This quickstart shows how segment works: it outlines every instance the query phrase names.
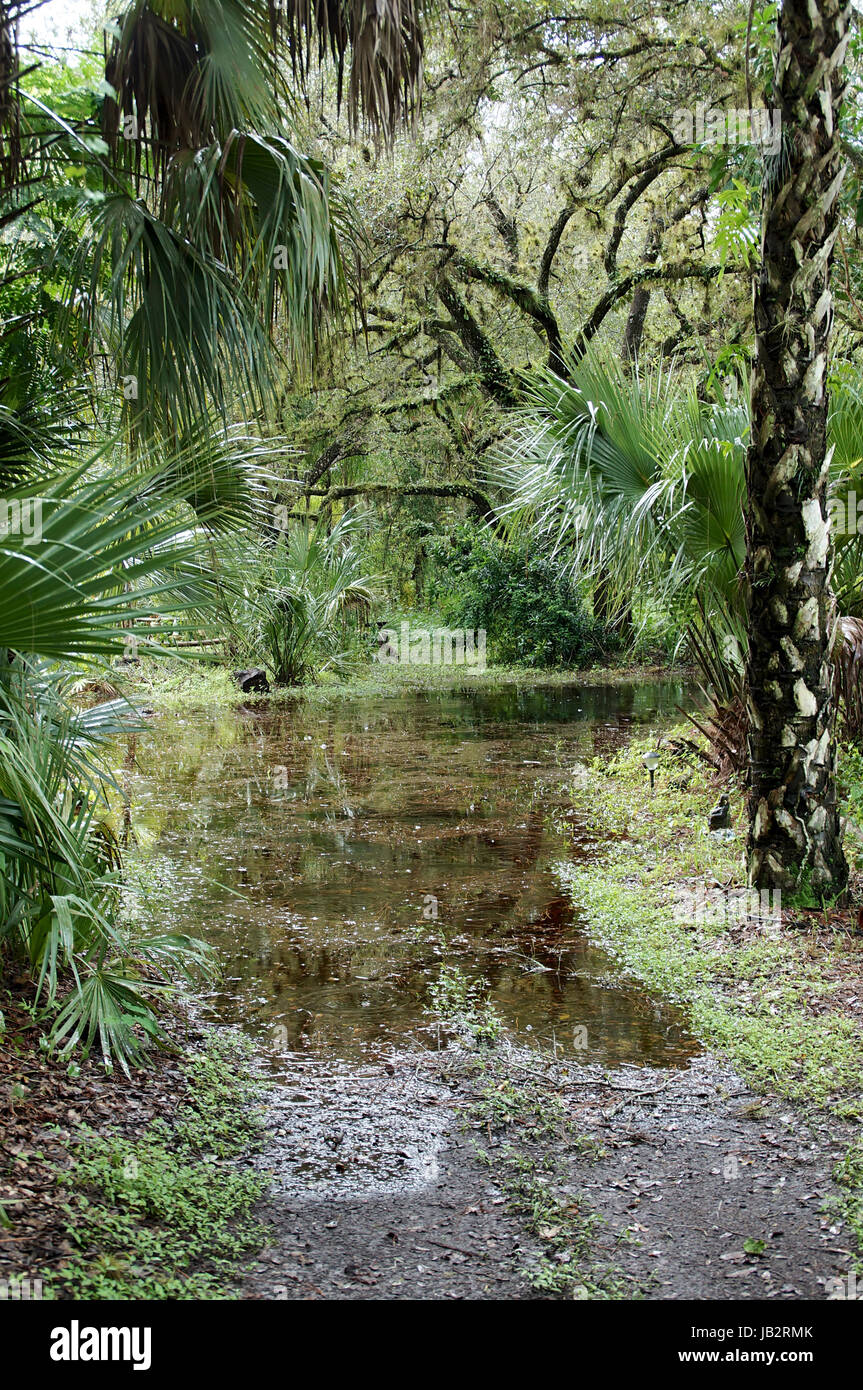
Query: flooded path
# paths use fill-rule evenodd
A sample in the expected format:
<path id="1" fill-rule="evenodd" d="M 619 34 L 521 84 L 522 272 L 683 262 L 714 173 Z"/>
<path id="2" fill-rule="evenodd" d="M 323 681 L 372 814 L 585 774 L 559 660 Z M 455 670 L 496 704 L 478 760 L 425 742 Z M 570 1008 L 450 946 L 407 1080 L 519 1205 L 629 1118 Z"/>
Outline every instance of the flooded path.
<path id="1" fill-rule="evenodd" d="M 573 856 L 598 854 L 560 789 L 572 771 L 616 749 L 635 729 L 661 728 L 685 692 L 669 684 L 417 695 L 159 717 L 128 747 L 123 768 L 141 874 L 151 884 L 155 924 L 202 935 L 216 950 L 224 975 L 202 1001 L 209 1020 L 241 1026 L 270 1074 L 265 1148 L 255 1161 L 269 1178 L 260 1212 L 270 1239 L 237 1291 L 242 1299 L 529 1299 L 533 1298 L 792 1299 L 822 1297 L 825 1277 L 848 1265 L 819 1206 L 841 1149 L 840 1137 L 758 1097 L 728 1068 L 688 1038 L 674 1009 L 641 989 L 589 941 L 578 905 L 562 893 L 556 866 Z M 473 1049 L 446 1035 L 429 1010 L 442 970 L 457 968 L 489 998 L 505 1026 L 494 1047 Z"/>
<path id="2" fill-rule="evenodd" d="M 676 1064 L 694 1051 L 673 1011 L 631 984 L 580 930 L 579 908 L 560 893 L 554 864 L 588 849 L 574 820 L 553 822 L 562 780 L 575 764 L 609 752 L 636 726 L 654 726 L 671 715 L 683 692 L 675 683 L 419 695 L 159 717 L 138 743 L 123 775 L 146 871 L 167 890 L 172 924 L 208 940 L 217 950 L 224 977 L 205 1004 L 211 1017 L 239 1025 L 255 1036 L 262 1051 L 348 1059 L 376 1057 L 415 1041 L 432 1048 L 446 1042 L 428 1015 L 429 990 L 445 962 L 481 985 L 515 1041 L 540 1044 L 589 1062 Z"/>

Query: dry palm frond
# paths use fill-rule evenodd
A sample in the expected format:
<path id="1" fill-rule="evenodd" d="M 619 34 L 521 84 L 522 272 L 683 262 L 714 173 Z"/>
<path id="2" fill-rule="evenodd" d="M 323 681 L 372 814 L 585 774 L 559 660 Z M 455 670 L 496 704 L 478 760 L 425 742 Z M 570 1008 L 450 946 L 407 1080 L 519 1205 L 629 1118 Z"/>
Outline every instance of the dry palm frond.
<path id="1" fill-rule="evenodd" d="M 3 170 L 2 181 L 5 188 L 14 181 L 14 152 L 18 142 L 17 102 L 15 91 L 17 83 L 17 54 L 10 22 L 8 7 L 4 5 L 0 10 L 0 143 L 0 166 Z"/>
<path id="2" fill-rule="evenodd" d="M 707 710 L 697 718 L 683 709 L 679 711 L 708 739 L 707 759 L 722 779 L 734 772 L 742 772 L 747 764 L 747 717 L 742 673 L 722 656 L 720 641 L 715 631 L 708 631 L 702 625 L 688 629 L 687 640 L 697 666 L 705 681 L 702 691 L 707 702 Z M 846 733 L 854 739 L 863 736 L 863 619 L 841 616 L 833 660 L 833 695 L 836 706 L 842 706 Z"/>
<path id="3" fill-rule="evenodd" d="M 198 84 L 193 80 L 199 59 L 194 41 L 177 26 L 168 23 L 148 7 L 127 11 L 105 59 L 105 76 L 116 92 L 118 100 L 106 99 L 103 109 L 103 135 L 115 155 L 125 148 L 140 179 L 143 149 L 149 144 L 155 165 L 162 177 L 172 155 L 179 150 L 208 144 L 214 132 L 207 127 Z"/>
<path id="4" fill-rule="evenodd" d="M 701 692 L 707 708 L 698 718 L 678 706 L 679 711 L 707 738 L 708 750 L 705 756 L 721 781 L 733 773 L 743 771 L 747 762 L 747 721 L 742 653 L 744 648 L 745 634 L 732 606 L 716 600 L 709 612 L 700 596 L 696 599 L 699 617 L 686 630 L 685 641 L 701 678 Z"/>
<path id="5" fill-rule="evenodd" d="M 709 711 L 699 719 L 678 706 L 680 711 L 708 740 L 708 749 L 704 756 L 715 772 L 718 781 L 724 781 L 734 773 L 743 772 L 747 763 L 747 717 L 745 705 L 742 698 L 736 698 L 726 705 L 711 701 Z"/>
<path id="6" fill-rule="evenodd" d="M 834 694 L 837 704 L 842 701 L 847 732 L 857 738 L 863 733 L 863 620 L 853 617 L 841 617 L 839 621 L 839 634 L 834 653 Z"/>
<path id="7" fill-rule="evenodd" d="M 289 0 L 284 6 L 266 0 L 132 0 L 112 29 L 106 57 L 106 79 L 118 94 L 103 105 L 103 135 L 119 162 L 132 169 L 139 180 L 146 167 L 142 152 L 147 150 L 159 180 L 163 181 L 168 162 L 178 151 L 202 148 L 224 138 L 229 129 L 266 128 L 276 122 L 291 94 L 279 81 L 279 39 L 285 34 L 297 79 L 306 77 L 315 45 L 319 62 L 329 53 L 336 67 L 339 106 L 343 96 L 345 65 L 349 60 L 348 111 L 353 128 L 363 123 L 387 134 L 415 111 L 421 82 L 424 45 L 417 0 Z"/>
<path id="8" fill-rule="evenodd" d="M 135 0 L 107 32 L 111 37 L 106 53 L 105 76 L 117 96 L 104 101 L 101 130 L 117 164 L 133 171 L 139 183 L 144 172 L 163 185 L 170 160 L 179 152 L 202 149 L 225 137 L 231 129 L 276 127 L 278 105 L 274 95 L 275 63 L 268 9 L 262 0 L 248 4 L 235 0 L 181 0 L 180 4 L 159 0 Z"/>
<path id="9" fill-rule="evenodd" d="M 315 34 L 319 61 L 324 58 L 328 49 L 337 68 L 339 106 L 342 102 L 345 62 L 349 55 L 348 111 L 354 129 L 364 120 L 374 131 L 392 132 L 400 120 L 414 113 L 421 84 L 424 47 L 417 0 L 328 0 L 287 0 L 282 8 L 271 4 L 272 8 L 285 24 L 295 72 L 307 73 Z"/>

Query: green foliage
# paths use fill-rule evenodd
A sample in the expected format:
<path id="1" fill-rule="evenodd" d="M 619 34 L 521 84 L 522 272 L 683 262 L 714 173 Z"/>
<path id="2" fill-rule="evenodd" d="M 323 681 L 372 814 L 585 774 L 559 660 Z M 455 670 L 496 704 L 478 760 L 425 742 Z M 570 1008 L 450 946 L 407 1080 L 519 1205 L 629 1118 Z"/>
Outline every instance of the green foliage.
<path id="1" fill-rule="evenodd" d="M 567 1150 L 593 1162 L 605 1157 L 605 1151 L 594 1139 L 576 1132 L 552 1074 L 542 1075 L 535 1062 L 528 1068 L 516 1064 L 511 1069 L 508 1054 L 491 1050 L 476 1061 L 482 1084 L 463 1112 L 466 1124 L 491 1137 L 492 1129 L 506 1134 L 505 1144 L 491 1148 L 476 1146 L 477 1156 L 506 1197 L 509 1209 L 520 1217 L 539 1249 L 522 1270 L 533 1289 L 546 1295 L 582 1298 L 620 1297 L 624 1292 L 611 1269 L 599 1268 L 592 1245 L 603 1220 L 587 1202 L 573 1196 L 562 1165 L 548 1149 L 548 1140 L 560 1140 Z"/>
<path id="2" fill-rule="evenodd" d="M 214 605 L 215 581 L 203 562 L 208 530 L 231 529 L 256 506 L 255 485 L 221 453 L 218 470 L 209 471 L 204 460 L 180 451 L 158 464 L 126 471 L 112 455 L 40 479 L 40 521 L 32 536 L 0 535 L 0 583 L 4 596 L 0 628 L 0 917 L 0 947 L 27 961 L 37 978 L 40 1001 L 55 1014 L 53 1040 L 65 1049 L 98 1043 L 107 1066 L 116 1058 L 124 1068 L 141 1053 L 143 1043 L 161 1034 L 154 1011 L 171 971 L 205 964 L 206 952 L 181 933 L 151 939 L 130 930 L 120 911 L 121 855 L 107 816 L 111 779 L 103 764 L 108 740 L 134 724 L 133 711 L 120 700 L 83 711 L 72 702 L 75 680 L 65 663 L 87 664 L 93 674 L 104 670 L 111 657 L 145 644 L 157 650 Z M 27 500 L 27 488 L 21 485 L 13 494 Z"/>
<path id="3" fill-rule="evenodd" d="M 24 131 L 39 123 L 53 126 L 46 183 L 51 199 L 63 199 L 64 213 L 49 265 L 63 298 L 63 332 L 106 355 L 118 393 L 122 378 L 135 378 L 136 392 L 122 397 L 127 420 L 138 435 L 171 434 L 179 423 L 186 428 L 210 405 L 227 420 L 240 394 L 249 393 L 263 413 L 277 388 L 278 358 L 270 331 L 277 309 L 286 328 L 280 347 L 302 367 L 308 364 L 328 317 L 343 303 L 347 286 L 341 246 L 355 244 L 354 220 L 320 161 L 294 148 L 290 123 L 292 105 L 283 74 L 274 60 L 273 9 L 260 0 L 196 0 L 195 4 L 150 0 L 130 6 L 107 28 L 110 46 L 100 92 L 79 104 L 74 122 L 52 114 L 25 80 Z"/>
<path id="4" fill-rule="evenodd" d="M 743 360 L 731 353 L 728 375 L 712 372 L 701 394 L 682 373 L 659 365 L 627 371 L 597 350 L 570 364 L 567 380 L 546 369 L 535 374 L 527 383 L 527 403 L 490 476 L 506 493 L 499 510 L 512 537 L 561 563 L 615 606 L 633 605 L 636 627 L 658 611 L 668 614 L 679 641 L 685 639 L 710 691 L 726 700 L 738 690 L 746 641 L 741 570 L 745 554 L 745 451 L 749 435 L 749 400 L 741 379 Z M 836 367 L 832 382 L 828 438 L 833 447 L 829 489 L 841 501 L 857 487 L 863 453 L 863 400 L 852 368 Z M 837 553 L 833 583 L 843 615 L 863 612 L 863 537 L 855 530 L 834 535 Z"/>
<path id="5" fill-rule="evenodd" d="M 490 532 L 464 523 L 448 537 L 436 539 L 430 548 L 434 576 L 429 589 L 430 600 L 437 601 L 446 623 L 455 628 L 486 629 L 491 655 L 496 662 L 533 667 L 585 666 L 620 646 L 612 630 L 587 614 L 578 586 L 555 561 L 536 552 L 529 542 L 501 541 Z"/>
<path id="6" fill-rule="evenodd" d="M 863 824 L 863 750 L 855 743 L 842 743 L 839 748 L 838 777 L 842 797 L 850 815 Z"/>
<path id="7" fill-rule="evenodd" d="M 843 810 L 847 815 L 844 844 L 846 855 L 853 869 L 859 871 L 863 862 L 863 750 L 858 743 L 844 740 L 839 743 L 837 754 L 837 780 L 838 796 Z"/>
<path id="8" fill-rule="evenodd" d="M 501 510 L 513 535 L 529 534 L 540 551 L 556 556 L 584 581 L 603 585 L 616 605 L 649 595 L 676 610 L 683 621 L 694 612 L 698 595 L 711 611 L 715 598 L 733 596 L 745 546 L 743 515 L 745 439 L 748 433 L 748 408 L 742 392 L 729 386 L 730 399 L 701 400 L 685 379 L 661 365 L 626 373 L 620 364 L 595 352 L 571 364 L 567 380 L 546 369 L 529 381 L 527 406 L 492 475 L 508 494 Z"/>
<path id="9" fill-rule="evenodd" d="M 60 1176 L 74 1191 L 67 1208 L 67 1237 L 75 1251 L 62 1267 L 59 1289 L 54 1271 L 44 1276 L 49 1295 L 91 1300 L 198 1300 L 231 1297 L 228 1287 L 238 1259 L 261 1246 L 266 1233 L 251 1213 L 265 1186 L 265 1179 L 228 1161 L 256 1147 L 261 1124 L 253 1104 L 261 1087 L 249 1076 L 250 1045 L 234 1033 L 212 1034 L 203 1052 L 194 1055 L 185 1067 L 187 1091 L 173 1127 L 158 1120 L 135 1142 L 118 1135 L 87 1134 L 76 1149 L 70 1171 Z"/>
<path id="10" fill-rule="evenodd" d="M 847 1222 L 857 1241 L 859 1249 L 863 1252 L 863 1138 L 858 1138 L 852 1143 L 840 1162 L 836 1166 L 833 1175 L 840 1189 L 838 1196 L 830 1198 L 825 1205 Z M 859 1253 L 854 1261 L 857 1274 L 863 1274 L 863 1258 Z"/>
<path id="11" fill-rule="evenodd" d="M 37 1001 L 53 1018 L 52 1043 L 68 1052 L 80 1043 L 87 1051 L 97 1042 L 107 1068 L 116 1058 L 126 1071 L 148 1040 L 162 1036 L 155 1009 L 174 972 L 212 968 L 207 949 L 181 933 L 155 934 L 132 926 L 123 912 L 120 852 L 108 813 L 108 781 L 100 765 L 106 741 L 135 725 L 131 710 L 120 700 L 84 710 L 68 704 L 69 680 L 40 664 L 16 659 L 0 678 L 0 945 L 4 952 L 26 962 L 37 978 Z"/>
<path id="12" fill-rule="evenodd" d="M 744 887 L 740 838 L 718 842 L 709 836 L 705 817 L 716 796 L 701 762 L 663 761 L 656 776 L 656 792 L 648 799 L 641 755 L 653 744 L 635 740 L 609 762 L 595 760 L 585 809 L 591 834 L 607 843 L 599 863 L 560 866 L 561 877 L 590 916 L 592 936 L 647 987 L 681 1003 L 694 1034 L 729 1059 L 754 1088 L 818 1106 L 846 1119 L 863 1115 L 863 1065 L 857 1043 L 858 1023 L 853 1013 L 842 1008 L 843 951 L 857 955 L 857 946 L 840 935 L 835 948 L 814 949 L 805 938 L 791 932 L 732 935 L 726 922 L 706 920 L 697 926 L 675 919 L 674 891 L 708 878 L 729 888 Z"/>
<path id="13" fill-rule="evenodd" d="M 323 518 L 315 524 L 294 526 L 289 533 L 280 533 L 274 542 L 260 541 L 250 555 L 247 543 L 226 557 L 236 576 L 236 590 L 243 584 L 243 594 L 231 608 L 230 619 L 235 631 L 245 634 L 243 645 L 253 658 L 266 662 L 278 686 L 297 686 L 326 669 L 343 667 L 352 628 L 366 616 L 375 594 L 375 577 L 365 573 L 361 552 L 352 540 L 361 519 L 356 513 L 346 512 L 330 530 Z"/>
<path id="14" fill-rule="evenodd" d="M 443 965 L 437 978 L 430 986 L 430 1013 L 463 1040 L 476 1044 L 491 1044 L 501 1036 L 503 1024 L 493 1005 L 484 997 L 481 985 L 475 981 L 469 981 L 460 967 Z"/>
<path id="15" fill-rule="evenodd" d="M 759 247 L 759 199 L 756 191 L 741 178 L 734 177 L 715 195 L 720 211 L 716 231 L 715 243 L 720 255 L 723 269 L 730 258 L 733 262 L 749 265 L 755 261 Z"/>

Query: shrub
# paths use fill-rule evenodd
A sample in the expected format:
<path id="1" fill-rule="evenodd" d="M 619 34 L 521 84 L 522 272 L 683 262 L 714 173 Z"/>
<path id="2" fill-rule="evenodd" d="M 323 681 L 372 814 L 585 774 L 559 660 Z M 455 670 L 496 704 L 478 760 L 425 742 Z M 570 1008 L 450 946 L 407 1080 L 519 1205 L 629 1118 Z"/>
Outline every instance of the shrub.
<path id="1" fill-rule="evenodd" d="M 449 626 L 487 631 L 490 654 L 496 662 L 534 667 L 584 666 L 620 646 L 614 631 L 587 613 L 577 583 L 563 572 L 559 564 L 545 556 L 533 554 L 528 544 L 505 543 L 486 530 L 462 523 L 450 536 L 436 538 L 430 545 L 432 567 L 429 600 L 436 603 Z"/>

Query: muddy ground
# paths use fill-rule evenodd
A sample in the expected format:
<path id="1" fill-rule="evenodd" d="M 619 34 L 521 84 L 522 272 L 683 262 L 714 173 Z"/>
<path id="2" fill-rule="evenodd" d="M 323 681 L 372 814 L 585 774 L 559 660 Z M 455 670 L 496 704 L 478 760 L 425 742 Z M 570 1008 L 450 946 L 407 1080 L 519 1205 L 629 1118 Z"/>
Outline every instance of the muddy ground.
<path id="1" fill-rule="evenodd" d="M 490 1074 L 477 1075 L 475 1054 L 456 1048 L 352 1068 L 312 1061 L 289 1062 L 270 1098 L 267 1146 L 256 1162 L 272 1174 L 271 1192 L 260 1214 L 273 1228 L 272 1242 L 240 1286 L 245 1299 L 516 1299 L 600 1296 L 594 1278 L 615 1297 L 655 1299 L 825 1299 L 827 1281 L 848 1273 L 853 1238 L 822 1204 L 836 1190 L 830 1175 L 848 1140 L 837 1123 L 807 1121 L 790 1105 L 756 1097 L 733 1072 L 707 1055 L 676 1071 L 625 1067 L 617 1072 L 546 1062 L 529 1050 L 498 1049 Z M 592 1211 L 602 1218 L 578 1258 L 586 1276 L 555 1292 L 537 1291 L 530 1274 L 567 1257 L 567 1239 L 511 1209 L 512 1155 L 538 1161 L 578 1229 Z M 490 1116 L 480 1092 L 510 1092 L 530 1087 L 534 1107 L 503 1125 Z M 537 1139 L 535 1129 L 545 1094 L 550 1114 L 559 1101 L 565 1121 Z"/>
<path id="2" fill-rule="evenodd" d="M 591 1298 L 824 1300 L 827 1281 L 848 1274 L 854 1240 L 823 1202 L 837 1191 L 830 1175 L 852 1136 L 835 1119 L 808 1119 L 787 1102 L 757 1098 L 731 1070 L 705 1054 L 676 1070 L 626 1066 L 611 1072 L 500 1043 L 487 1050 L 459 1047 L 394 1055 L 388 1061 L 354 1065 L 293 1057 L 277 1059 L 275 1084 L 268 1088 L 264 1147 L 250 1162 L 270 1175 L 270 1188 L 259 1214 L 271 1228 L 270 1242 L 236 1287 L 241 1299 L 479 1299 Z M 61 1274 L 70 1250 L 63 1226 L 64 1186 L 56 1171 L 68 1164 L 70 1142 L 83 1125 L 135 1136 L 156 1116 L 171 1121 L 185 1088 L 179 1061 L 166 1055 L 134 1078 L 106 1077 L 92 1060 L 75 1081 L 27 1046 L 0 1057 L 0 1199 L 13 1221 L 0 1230 L 0 1279 L 46 1270 Z M 513 1166 L 534 1164 L 574 1234 L 513 1208 Z M 572 1253 L 579 1272 L 555 1289 L 531 1281 Z M 193 1024 L 184 1035 L 186 1046 L 201 1040 Z"/>

